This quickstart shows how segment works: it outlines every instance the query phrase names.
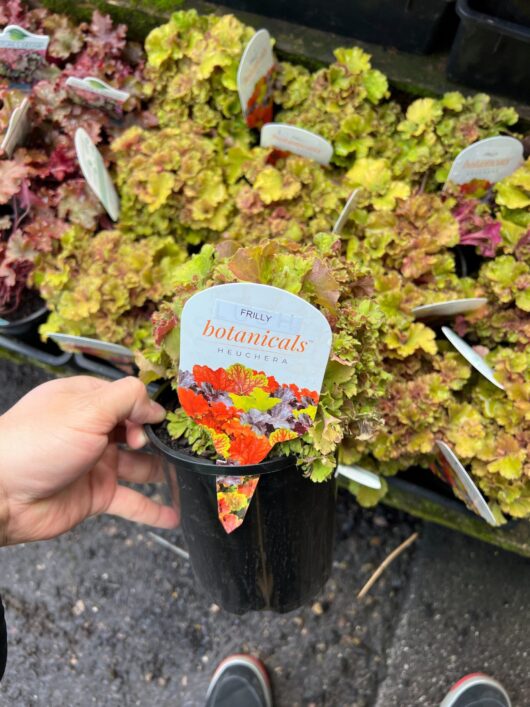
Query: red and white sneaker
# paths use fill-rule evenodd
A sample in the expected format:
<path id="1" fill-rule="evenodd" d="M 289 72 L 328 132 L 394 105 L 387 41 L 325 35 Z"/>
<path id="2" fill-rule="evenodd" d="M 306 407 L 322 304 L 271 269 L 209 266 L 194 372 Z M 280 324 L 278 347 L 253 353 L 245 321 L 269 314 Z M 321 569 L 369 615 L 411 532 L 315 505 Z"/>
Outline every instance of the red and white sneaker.
<path id="1" fill-rule="evenodd" d="M 508 695 L 502 685 L 492 678 L 484 674 L 478 673 L 474 673 L 464 677 L 454 685 L 441 703 L 440 707 L 511 707 L 511 703 Z"/>

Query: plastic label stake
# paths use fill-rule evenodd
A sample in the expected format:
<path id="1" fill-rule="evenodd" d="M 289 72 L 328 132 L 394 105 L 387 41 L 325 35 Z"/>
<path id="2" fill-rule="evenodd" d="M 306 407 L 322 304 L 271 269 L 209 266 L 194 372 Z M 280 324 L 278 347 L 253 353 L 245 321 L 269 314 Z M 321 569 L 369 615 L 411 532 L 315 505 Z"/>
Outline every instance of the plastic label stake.
<path id="1" fill-rule="evenodd" d="M 263 125 L 272 121 L 273 113 L 273 99 L 272 94 L 275 75 L 276 61 L 272 49 L 272 42 L 269 32 L 262 28 L 252 38 L 247 45 L 240 61 L 237 76 L 237 86 L 242 109 L 248 128 L 259 128 Z"/>
<path id="2" fill-rule="evenodd" d="M 417 306 L 411 310 L 416 319 L 429 319 L 448 318 L 452 317 L 479 309 L 487 303 L 487 298 L 465 298 Z"/>
<path id="3" fill-rule="evenodd" d="M 475 483 L 452 450 L 445 442 L 436 441 L 439 450 L 439 454 L 432 467 L 432 471 L 440 478 L 451 486 L 456 496 L 462 500 L 468 508 L 481 517 L 492 526 L 496 526 L 499 524 L 482 494 Z"/>
<path id="4" fill-rule="evenodd" d="M 333 227 L 332 232 L 338 235 L 341 233 L 349 217 L 351 212 L 355 206 L 357 202 L 360 191 L 361 189 L 357 188 L 352 191 L 343 209 Z"/>
<path id="5" fill-rule="evenodd" d="M 442 332 L 458 352 L 482 375 L 495 386 L 504 390 L 504 386 L 496 380 L 492 369 L 486 362 L 483 357 L 479 354 L 451 329 L 444 326 Z"/>
<path id="6" fill-rule="evenodd" d="M 57 343 L 61 349 L 70 353 L 78 353 L 96 356 L 120 366 L 131 364 L 134 362 L 134 355 L 133 351 L 124 346 L 87 337 L 63 334 L 61 333 L 53 333 L 48 336 Z"/>
<path id="7" fill-rule="evenodd" d="M 188 416 L 207 431 L 226 471 L 226 475 L 217 477 L 218 516 L 226 531 L 231 533 L 242 523 L 260 476 L 244 473 L 244 468 L 259 464 L 278 443 L 292 440 L 305 434 L 314 422 L 323 379 L 330 352 L 332 336 L 330 326 L 323 314 L 304 300 L 279 288 L 251 283 L 240 283 L 216 286 L 198 293 L 189 299 L 182 312 L 178 394 L 181 406 Z"/>
<path id="8" fill-rule="evenodd" d="M 481 140 L 465 148 L 455 159 L 451 167 L 446 183 L 451 182 L 460 185 L 469 183 L 475 180 L 482 180 L 493 184 L 510 175 L 523 163 L 523 145 L 519 140 L 508 136 L 497 136 Z"/>
<path id="9" fill-rule="evenodd" d="M 49 37 L 45 35 L 36 35 L 17 25 L 8 25 L 0 33 L 0 75 L 14 82 L 31 83 L 34 77 L 35 71 L 44 64 L 46 59 L 46 52 L 49 42 Z"/>
<path id="10" fill-rule="evenodd" d="M 110 176 L 106 168 L 101 154 L 91 140 L 87 132 L 82 128 L 78 128 L 75 134 L 75 144 L 77 157 L 84 177 L 89 186 L 98 198 L 111 218 L 115 221 L 119 219 L 120 207 L 119 198 Z"/>
<path id="11" fill-rule="evenodd" d="M 129 99 L 130 95 L 128 92 L 119 90 L 114 88 L 105 82 L 97 78 L 88 76 L 84 78 L 72 77 L 68 78 L 65 85 L 69 90 L 74 101 L 80 102 L 89 106 L 100 108 L 116 115 L 121 116 L 123 111 L 123 104 Z"/>
<path id="12" fill-rule="evenodd" d="M 9 159 L 11 158 L 16 148 L 23 143 L 29 129 L 28 111 L 30 106 L 27 96 L 18 107 L 16 107 L 10 117 L 8 127 L 5 135 L 0 146 L 4 151 Z"/>
<path id="13" fill-rule="evenodd" d="M 323 165 L 328 165 L 333 154 L 333 147 L 330 142 L 319 135 L 310 131 L 295 126 L 279 123 L 268 123 L 261 128 L 260 145 L 263 147 L 272 147 L 281 152 L 286 154 L 290 153 L 314 160 Z"/>

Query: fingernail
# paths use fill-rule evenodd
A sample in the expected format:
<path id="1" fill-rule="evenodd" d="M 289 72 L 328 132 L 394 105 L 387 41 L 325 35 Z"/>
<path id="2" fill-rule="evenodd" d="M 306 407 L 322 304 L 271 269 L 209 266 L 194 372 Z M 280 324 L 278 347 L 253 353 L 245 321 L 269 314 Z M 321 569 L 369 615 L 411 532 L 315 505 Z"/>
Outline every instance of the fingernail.
<path id="1" fill-rule="evenodd" d="M 149 439 L 144 431 L 142 430 L 139 436 L 139 444 L 143 447 L 147 446 L 149 443 Z"/>

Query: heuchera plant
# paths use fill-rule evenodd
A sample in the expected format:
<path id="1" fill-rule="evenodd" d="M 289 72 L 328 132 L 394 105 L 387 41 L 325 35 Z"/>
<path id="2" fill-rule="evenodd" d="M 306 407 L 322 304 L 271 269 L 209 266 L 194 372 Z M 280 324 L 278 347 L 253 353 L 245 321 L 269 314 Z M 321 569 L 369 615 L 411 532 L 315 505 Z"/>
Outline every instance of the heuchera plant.
<path id="1" fill-rule="evenodd" d="M 251 132 L 246 126 L 239 101 L 236 78 L 240 60 L 246 46 L 254 33 L 253 29 L 244 25 L 232 15 L 218 17 L 213 15 L 201 16 L 194 10 L 175 12 L 169 22 L 153 30 L 148 36 L 145 43 L 147 58 L 147 83 L 144 90 L 152 97 L 151 105 L 162 127 L 170 127 L 192 120 L 204 134 L 216 134 L 248 144 L 251 139 Z"/>
<path id="2" fill-rule="evenodd" d="M 25 290 L 35 259 L 39 253 L 56 252 L 56 242 L 72 223 L 93 231 L 106 222 L 103 209 L 82 178 L 76 158 L 73 137 L 77 127 L 85 127 L 95 143 L 107 143 L 110 137 L 123 129 L 124 125 L 104 109 L 80 105 L 64 84 L 69 76 L 95 76 L 131 93 L 131 97 L 124 105 L 125 114 L 138 116 L 143 56 L 140 48 L 126 43 L 124 26 L 113 27 L 110 18 L 95 12 L 91 23 L 77 26 L 67 17 L 50 13 L 44 9 L 28 10 L 17 0 L 10 0 L 0 11 L 0 26 L 16 23 L 32 32 L 50 35 L 47 62 L 36 74 L 37 82 L 30 92 L 29 132 L 22 147 L 16 149 L 12 160 L 0 162 L 2 181 L 0 204 L 4 204 L 0 242 L 0 313 L 8 314 L 16 309 Z M 13 109 L 22 102 L 25 93 L 0 83 L 0 131 L 6 131 Z"/>
<path id="3" fill-rule="evenodd" d="M 495 388 L 484 379 L 477 379 L 471 387 L 465 390 L 465 397 L 453 402 L 449 409 L 448 425 L 440 433 L 453 447 L 463 463 L 467 464 L 482 491 L 499 506 L 502 512 L 517 518 L 526 517 L 530 514 L 530 401 L 530 353 L 527 347 L 519 350 L 506 347 L 498 347 L 490 352 L 487 358 L 494 371 L 496 377 L 505 387 L 504 391 Z"/>
<path id="4" fill-rule="evenodd" d="M 178 283 L 174 300 L 161 306 L 153 318 L 155 343 L 160 347 L 146 352 L 141 363 L 145 381 L 162 376 L 169 379 L 174 387 L 178 387 L 179 333 L 179 318 L 184 304 L 193 293 L 213 285 L 245 281 L 277 286 L 304 298 L 323 312 L 330 322 L 333 332 L 332 356 L 327 369 L 314 424 L 303 437 L 277 444 L 270 454 L 296 455 L 300 463 L 314 481 L 323 481 L 335 468 L 335 451 L 347 432 L 354 437 L 364 434 L 366 426 L 373 421 L 376 402 L 384 393 L 387 375 L 382 371 L 379 342 L 384 330 L 383 314 L 373 299 L 371 279 L 367 270 L 353 263 L 348 263 L 338 253 L 339 245 L 331 234 L 321 234 L 315 238 L 315 245 L 300 245 L 290 242 L 267 242 L 240 249 L 235 243 L 227 242 L 216 248 L 206 244 L 200 253 L 176 270 L 174 280 Z M 211 438 L 178 409 L 169 414 L 168 432 L 197 453 L 215 454 Z"/>
<path id="5" fill-rule="evenodd" d="M 74 225 L 64 233 L 57 248 L 51 254 L 41 254 L 32 281 L 37 285 L 51 312 L 47 321 L 41 328 L 42 337 L 54 332 L 92 337 L 138 349 L 143 347 L 150 339 L 151 329 L 149 321 L 157 303 L 172 292 L 173 272 L 186 256 L 185 251 L 176 245 L 170 236 L 136 239 L 116 229 L 94 234 Z"/>

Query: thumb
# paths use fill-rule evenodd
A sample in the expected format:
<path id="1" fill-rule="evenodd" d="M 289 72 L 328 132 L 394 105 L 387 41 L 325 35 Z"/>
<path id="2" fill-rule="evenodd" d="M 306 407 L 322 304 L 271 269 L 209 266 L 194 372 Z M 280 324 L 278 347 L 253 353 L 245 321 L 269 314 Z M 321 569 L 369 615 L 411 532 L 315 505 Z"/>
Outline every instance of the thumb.
<path id="1" fill-rule="evenodd" d="M 85 412 L 89 417 L 89 423 L 92 428 L 96 426 L 98 432 L 107 434 L 123 421 L 128 420 L 139 425 L 161 422 L 165 416 L 165 411 L 163 407 L 150 399 L 145 386 L 137 377 L 126 377 L 119 380 L 108 383 L 88 393 L 89 402 Z"/>

